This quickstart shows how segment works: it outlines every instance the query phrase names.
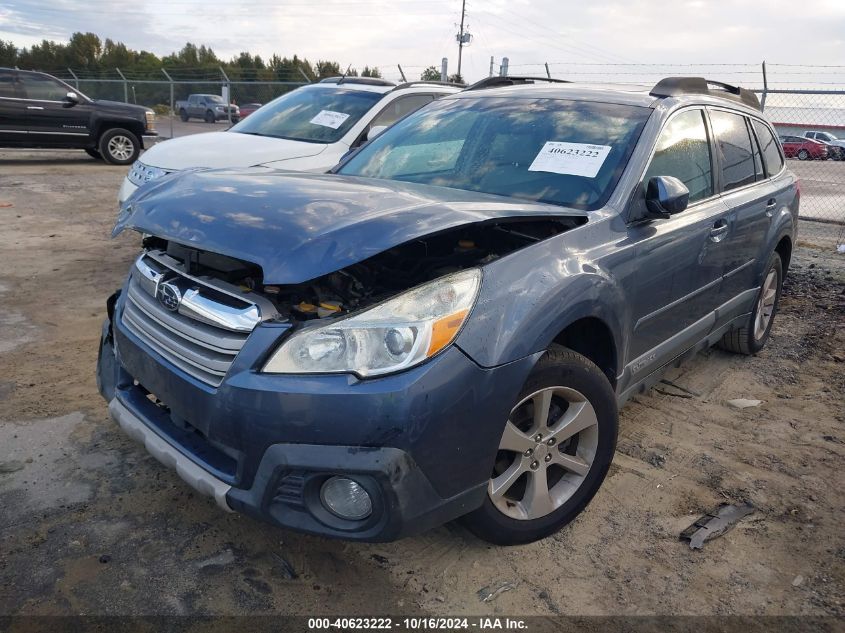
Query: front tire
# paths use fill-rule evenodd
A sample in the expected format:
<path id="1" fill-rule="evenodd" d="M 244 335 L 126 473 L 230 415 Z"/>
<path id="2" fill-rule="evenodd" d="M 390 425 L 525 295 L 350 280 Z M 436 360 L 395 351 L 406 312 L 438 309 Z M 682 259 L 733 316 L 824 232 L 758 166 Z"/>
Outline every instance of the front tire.
<path id="1" fill-rule="evenodd" d="M 462 522 L 478 537 L 498 545 L 514 545 L 532 542 L 555 533 L 575 518 L 586 506 L 598 490 L 605 478 L 614 454 L 618 429 L 618 420 L 615 394 L 608 380 L 598 367 L 585 357 L 561 346 L 554 346 L 540 359 L 528 378 L 505 426 L 485 499 L 481 507 L 462 518 Z"/>
<path id="2" fill-rule="evenodd" d="M 804 149 L 801 149 L 798 153 L 797 155 L 798 159 L 803 161 L 808 160 L 810 156 L 808 151 Z"/>
<path id="3" fill-rule="evenodd" d="M 210 111 L 206 111 L 205 118 L 205 122 L 211 124 L 215 123 L 216 119 L 215 115 L 212 111 L 208 110 Z"/>
<path id="4" fill-rule="evenodd" d="M 119 128 L 112 128 L 104 132 L 100 138 L 98 146 L 99 152 L 107 163 L 115 165 L 128 165 L 134 162 L 140 153 L 141 145 L 140 141 L 135 134 L 125 129 Z"/>
<path id="5" fill-rule="evenodd" d="M 781 295 L 784 272 L 780 256 L 775 252 L 771 256 L 767 266 L 762 285 L 755 301 L 754 308 L 748 322 L 743 326 L 726 333 L 718 345 L 723 349 L 736 353 L 751 355 L 755 354 L 763 348 L 768 340 Z"/>
<path id="6" fill-rule="evenodd" d="M 182 122 L 186 122 L 189 120 L 189 116 L 186 110 L 184 109 L 180 109 L 179 115 Z"/>

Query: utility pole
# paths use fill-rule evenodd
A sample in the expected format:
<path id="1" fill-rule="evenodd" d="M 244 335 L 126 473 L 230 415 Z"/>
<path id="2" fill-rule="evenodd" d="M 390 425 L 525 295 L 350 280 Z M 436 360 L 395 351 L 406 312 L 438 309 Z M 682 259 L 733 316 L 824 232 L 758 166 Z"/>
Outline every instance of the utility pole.
<path id="1" fill-rule="evenodd" d="M 457 68 L 457 76 L 461 79 L 462 49 L 465 43 L 469 43 L 471 36 L 464 31 L 466 12 L 466 0 L 462 0 L 462 9 L 460 27 L 460 31 L 457 37 L 459 46 Z"/>

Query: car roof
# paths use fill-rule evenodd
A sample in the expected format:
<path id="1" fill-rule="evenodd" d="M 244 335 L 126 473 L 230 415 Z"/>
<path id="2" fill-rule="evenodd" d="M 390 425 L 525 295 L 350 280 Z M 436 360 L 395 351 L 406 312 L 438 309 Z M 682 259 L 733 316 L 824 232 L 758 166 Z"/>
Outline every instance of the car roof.
<path id="1" fill-rule="evenodd" d="M 659 99 L 649 94 L 649 88 L 639 85 L 606 84 L 550 83 L 534 83 L 530 84 L 517 84 L 510 86 L 494 87 L 481 90 L 465 90 L 448 98 L 500 97 L 509 98 L 544 98 L 602 102 L 637 106 L 650 107 Z"/>
<path id="2" fill-rule="evenodd" d="M 542 77 L 491 77 L 476 83 L 459 95 L 454 95 L 448 98 L 496 97 L 515 98 L 543 98 L 588 101 L 655 108 L 659 104 L 670 106 L 685 104 L 710 105 L 734 108 L 759 117 L 762 113 L 756 94 L 746 89 L 699 77 L 667 77 L 652 87 L 633 84 L 587 84 Z M 501 85 L 511 79 L 514 85 Z"/>

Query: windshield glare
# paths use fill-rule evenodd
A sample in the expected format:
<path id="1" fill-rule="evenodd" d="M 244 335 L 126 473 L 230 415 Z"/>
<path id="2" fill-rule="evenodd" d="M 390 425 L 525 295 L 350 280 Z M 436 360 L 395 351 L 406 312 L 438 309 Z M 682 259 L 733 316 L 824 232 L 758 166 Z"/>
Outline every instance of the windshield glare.
<path id="1" fill-rule="evenodd" d="M 302 141 L 321 143 L 332 143 L 338 141 L 383 95 L 377 92 L 350 89 L 343 87 L 328 87 L 324 85 L 302 87 L 286 94 L 266 105 L 233 127 L 230 131 Z"/>
<path id="2" fill-rule="evenodd" d="M 337 171 L 341 174 L 415 182 L 544 202 L 588 210 L 600 208 L 610 196 L 651 112 L 649 108 L 557 99 L 536 99 L 480 97 L 436 101 L 394 125 L 363 148 Z"/>

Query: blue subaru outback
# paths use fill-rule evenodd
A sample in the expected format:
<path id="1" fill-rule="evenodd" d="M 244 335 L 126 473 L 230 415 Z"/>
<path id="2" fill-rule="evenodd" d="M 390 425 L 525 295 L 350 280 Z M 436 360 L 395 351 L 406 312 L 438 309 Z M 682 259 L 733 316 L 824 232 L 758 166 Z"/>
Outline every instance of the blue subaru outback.
<path id="1" fill-rule="evenodd" d="M 695 78 L 667 78 L 653 87 L 588 86 L 526 78 L 493 78 L 427 105 L 350 154 L 331 174 L 305 174 L 264 169 L 193 171 L 166 176 L 141 188 L 121 208 L 114 234 L 128 228 L 144 234 L 144 246 L 121 290 L 109 300 L 98 365 L 98 385 L 116 422 L 161 461 L 225 510 L 241 512 L 286 528 L 348 539 L 389 541 L 460 517 L 476 535 L 498 544 L 526 543 L 553 534 L 584 509 L 607 475 L 616 444 L 618 407 L 656 382 L 666 368 L 714 344 L 745 355 L 757 352 L 768 339 L 796 234 L 799 188 L 755 96 L 744 89 Z"/>

